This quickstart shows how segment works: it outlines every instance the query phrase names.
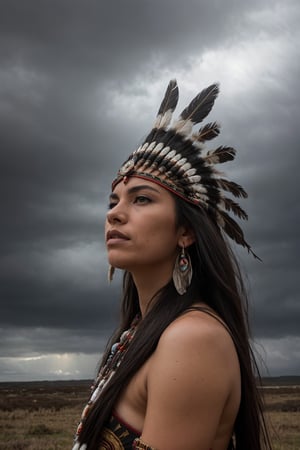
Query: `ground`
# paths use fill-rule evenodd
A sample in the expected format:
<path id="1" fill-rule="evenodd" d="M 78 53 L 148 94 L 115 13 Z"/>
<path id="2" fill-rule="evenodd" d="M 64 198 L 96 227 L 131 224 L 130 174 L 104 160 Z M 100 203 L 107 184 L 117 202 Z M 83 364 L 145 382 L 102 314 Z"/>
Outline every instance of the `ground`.
<path id="1" fill-rule="evenodd" d="M 63 450 L 71 448 L 74 433 L 83 407 L 88 399 L 91 381 L 84 380 L 82 381 L 32 382 L 22 383 L 0 383 L 0 450 Z M 269 425 L 274 446 L 274 450 L 299 450 L 300 446 L 300 378 L 294 377 L 292 378 L 265 379 L 263 389 L 266 399 L 266 414 Z"/>

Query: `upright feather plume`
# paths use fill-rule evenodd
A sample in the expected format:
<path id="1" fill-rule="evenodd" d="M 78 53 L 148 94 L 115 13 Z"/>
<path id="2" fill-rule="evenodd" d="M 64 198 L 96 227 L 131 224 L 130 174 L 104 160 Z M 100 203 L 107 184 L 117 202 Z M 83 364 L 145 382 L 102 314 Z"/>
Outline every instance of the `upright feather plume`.
<path id="1" fill-rule="evenodd" d="M 171 80 L 168 86 L 164 97 L 159 109 L 157 117 L 154 126 L 157 129 L 162 128 L 166 128 L 169 124 L 172 118 L 172 114 L 176 107 L 178 102 L 178 88 L 176 80 Z"/>
<path id="2" fill-rule="evenodd" d="M 216 98 L 219 92 L 219 88 L 218 84 L 212 84 L 207 88 L 201 91 L 190 103 L 182 112 L 177 122 L 173 126 L 177 132 L 187 135 L 191 133 L 193 125 L 201 122 L 208 115 L 212 108 L 214 104 Z"/>

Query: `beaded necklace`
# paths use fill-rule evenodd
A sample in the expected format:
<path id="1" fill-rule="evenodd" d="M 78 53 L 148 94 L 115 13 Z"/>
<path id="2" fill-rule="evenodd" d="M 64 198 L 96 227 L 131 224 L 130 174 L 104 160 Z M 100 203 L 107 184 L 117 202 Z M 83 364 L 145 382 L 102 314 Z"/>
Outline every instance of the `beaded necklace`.
<path id="1" fill-rule="evenodd" d="M 141 317 L 138 314 L 133 320 L 128 330 L 124 331 L 120 337 L 120 340 L 112 345 L 110 352 L 106 361 L 100 370 L 98 375 L 91 387 L 92 392 L 89 400 L 83 410 L 80 421 L 76 431 L 74 446 L 72 450 L 85 450 L 87 445 L 78 443 L 78 439 L 82 430 L 84 422 L 93 406 L 96 401 L 105 387 L 109 382 L 121 363 L 132 339 L 134 336 Z"/>

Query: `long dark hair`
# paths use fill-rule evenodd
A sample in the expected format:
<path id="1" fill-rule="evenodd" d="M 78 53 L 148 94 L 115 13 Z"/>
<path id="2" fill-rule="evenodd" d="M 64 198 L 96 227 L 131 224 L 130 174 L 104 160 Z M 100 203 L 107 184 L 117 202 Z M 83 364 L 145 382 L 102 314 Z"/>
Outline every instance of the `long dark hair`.
<path id="1" fill-rule="evenodd" d="M 135 336 L 119 368 L 93 407 L 86 420 L 79 441 L 86 444 L 89 450 L 98 449 L 104 427 L 110 417 L 122 390 L 154 351 L 162 333 L 169 324 L 182 313 L 193 308 L 193 304 L 200 301 L 206 304 L 226 325 L 233 339 L 239 359 L 241 375 L 241 401 L 234 429 L 234 449 L 239 450 L 271 450 L 271 445 L 263 413 L 263 404 L 257 385 L 259 373 L 251 347 L 249 334 L 247 298 L 239 266 L 228 244 L 213 220 L 207 213 L 179 198 L 174 196 L 176 211 L 177 225 L 189 227 L 194 233 L 195 241 L 188 249 L 193 267 L 193 277 L 191 285 L 184 295 L 179 295 L 175 289 L 172 280 L 158 292 L 152 300 L 149 310 L 143 319 L 143 324 L 138 328 Z M 125 272 L 123 282 L 123 299 L 121 309 L 121 324 L 109 342 L 102 363 L 107 359 L 111 344 L 117 340 L 123 331 L 129 327 L 134 317 L 139 311 L 138 294 L 130 272 Z"/>

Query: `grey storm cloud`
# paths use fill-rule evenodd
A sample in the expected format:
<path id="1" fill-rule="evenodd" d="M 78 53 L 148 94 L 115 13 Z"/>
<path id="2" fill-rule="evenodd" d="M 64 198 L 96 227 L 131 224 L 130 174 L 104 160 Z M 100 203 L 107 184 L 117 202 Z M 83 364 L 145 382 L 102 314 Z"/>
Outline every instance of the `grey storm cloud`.
<path id="1" fill-rule="evenodd" d="M 177 77 L 183 100 L 205 86 L 206 80 L 221 82 L 221 93 L 212 116 L 223 124 L 220 141 L 231 144 L 238 149 L 237 161 L 226 169 L 232 179 L 244 185 L 250 196 L 243 205 L 249 214 L 249 222 L 243 225 L 248 240 L 264 262 L 258 262 L 237 248 L 238 254 L 249 278 L 251 317 L 255 338 L 266 343 L 266 353 L 277 342 L 282 353 L 290 354 L 290 366 L 271 361 L 270 365 L 276 373 L 300 371 L 294 360 L 299 349 L 299 225 L 300 213 L 298 168 L 299 164 L 298 133 L 300 92 L 298 88 L 300 60 L 299 6 L 297 1 L 258 0 L 246 3 L 238 0 L 219 1 L 139 0 L 122 1 L 62 0 L 0 0 L 0 184 L 1 218 L 0 292 L 1 308 L 0 323 L 2 380 L 12 372 L 15 379 L 23 377 L 16 359 L 33 355 L 101 353 L 106 339 L 117 322 L 121 282 L 120 273 L 112 287 L 106 284 L 107 265 L 104 246 L 103 229 L 110 184 L 120 164 L 148 131 L 169 78 Z M 33 366 L 25 377 L 48 377 Z M 79 377 L 85 372 L 80 370 L 69 375 Z"/>

